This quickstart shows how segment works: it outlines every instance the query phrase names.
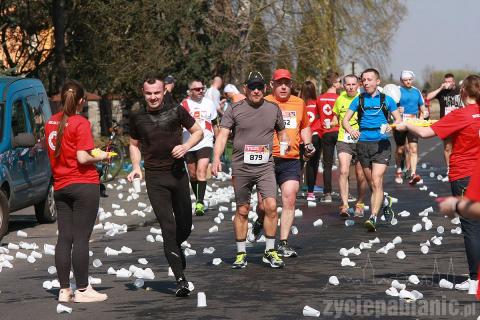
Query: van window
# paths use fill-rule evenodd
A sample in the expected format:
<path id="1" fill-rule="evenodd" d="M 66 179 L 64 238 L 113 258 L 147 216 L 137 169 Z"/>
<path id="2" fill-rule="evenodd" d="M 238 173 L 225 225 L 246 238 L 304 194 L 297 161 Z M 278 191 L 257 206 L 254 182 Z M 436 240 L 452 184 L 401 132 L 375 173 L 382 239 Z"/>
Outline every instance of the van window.
<path id="1" fill-rule="evenodd" d="M 19 99 L 14 101 L 12 109 L 12 132 L 14 137 L 21 133 L 25 133 L 28 132 L 26 122 L 26 117 L 24 112 L 22 100 L 20 99 Z"/>
<path id="2" fill-rule="evenodd" d="M 30 96 L 26 98 L 29 118 L 30 123 L 34 137 L 37 142 L 43 140 L 45 137 L 45 119 L 42 108 L 42 100 L 37 96 Z"/>

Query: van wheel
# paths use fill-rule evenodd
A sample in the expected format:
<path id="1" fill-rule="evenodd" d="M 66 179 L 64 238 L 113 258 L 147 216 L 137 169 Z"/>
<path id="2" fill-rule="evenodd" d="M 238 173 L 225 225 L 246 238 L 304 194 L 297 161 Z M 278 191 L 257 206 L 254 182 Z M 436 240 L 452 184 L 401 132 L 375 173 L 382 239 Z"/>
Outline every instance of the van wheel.
<path id="1" fill-rule="evenodd" d="M 3 237 L 8 231 L 9 217 L 8 200 L 3 191 L 0 191 L 0 242 Z"/>
<path id="2" fill-rule="evenodd" d="M 41 202 L 35 205 L 35 213 L 38 223 L 52 223 L 56 221 L 57 217 L 57 213 L 55 204 L 54 199 L 54 190 L 53 185 L 50 185 L 48 190 L 47 197 Z"/>

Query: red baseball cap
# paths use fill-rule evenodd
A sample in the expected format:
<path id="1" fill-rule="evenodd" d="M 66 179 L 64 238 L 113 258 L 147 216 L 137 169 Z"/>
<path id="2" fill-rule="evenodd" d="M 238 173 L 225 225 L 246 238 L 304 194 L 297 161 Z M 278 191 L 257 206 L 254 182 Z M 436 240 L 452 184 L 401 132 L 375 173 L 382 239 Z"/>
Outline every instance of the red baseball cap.
<path id="1" fill-rule="evenodd" d="M 291 80 L 292 79 L 290 71 L 286 69 L 278 69 L 276 70 L 275 70 L 272 76 L 272 80 L 287 79 Z"/>

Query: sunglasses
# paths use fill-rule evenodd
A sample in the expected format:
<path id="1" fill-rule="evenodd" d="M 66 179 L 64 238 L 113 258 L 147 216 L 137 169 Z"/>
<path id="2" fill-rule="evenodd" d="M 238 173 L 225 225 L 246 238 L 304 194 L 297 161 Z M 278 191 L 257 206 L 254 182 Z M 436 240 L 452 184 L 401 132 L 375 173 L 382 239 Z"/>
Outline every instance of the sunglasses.
<path id="1" fill-rule="evenodd" d="M 293 82 L 291 81 L 293 80 L 285 79 L 278 79 L 280 80 L 275 80 L 273 81 L 275 86 L 283 86 L 281 85 L 291 86 Z"/>
<path id="2" fill-rule="evenodd" d="M 247 88 L 252 91 L 257 90 L 263 91 L 265 88 L 265 84 L 257 83 L 251 83 L 253 84 L 249 84 L 248 83 Z"/>
<path id="3" fill-rule="evenodd" d="M 196 91 L 197 92 L 204 91 L 205 88 L 204 87 L 201 87 L 197 88 L 191 88 L 190 90 Z"/>

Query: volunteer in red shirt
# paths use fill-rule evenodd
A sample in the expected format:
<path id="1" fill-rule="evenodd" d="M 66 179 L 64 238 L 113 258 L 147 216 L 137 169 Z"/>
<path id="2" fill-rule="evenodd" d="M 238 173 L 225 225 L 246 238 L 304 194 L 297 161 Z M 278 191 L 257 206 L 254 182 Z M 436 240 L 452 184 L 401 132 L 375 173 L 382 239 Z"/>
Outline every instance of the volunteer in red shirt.
<path id="1" fill-rule="evenodd" d="M 48 150 L 54 181 L 54 198 L 57 210 L 58 232 L 58 238 L 55 253 L 55 263 L 61 288 L 58 297 L 58 302 L 95 302 L 107 300 L 107 295 L 99 293 L 92 288 L 88 282 L 89 250 L 89 240 L 97 216 L 99 205 L 99 177 L 94 163 L 107 159 L 109 154 L 102 151 L 94 158 L 90 153 L 94 146 L 94 144 L 89 121 L 78 114 L 86 101 L 84 97 L 85 91 L 80 83 L 71 80 L 66 82 L 61 91 L 62 110 L 50 118 L 45 128 L 48 139 Z M 77 288 L 74 294 L 70 288 L 69 276 L 72 264 Z"/>
<path id="2" fill-rule="evenodd" d="M 451 138 L 453 146 L 449 161 L 450 163 L 449 178 L 451 184 L 452 196 L 463 197 L 471 176 L 475 168 L 480 148 L 479 132 L 480 128 L 480 108 L 478 104 L 480 100 L 480 76 L 470 75 L 463 82 L 460 93 L 465 107 L 451 112 L 430 127 L 417 127 L 410 124 L 403 124 L 397 125 L 397 129 L 405 130 L 405 128 L 423 138 L 428 138 L 436 135 L 442 139 Z M 470 279 L 461 284 L 457 284 L 456 288 L 460 290 L 469 290 L 469 293 L 475 294 L 478 283 L 477 276 L 477 269 L 480 258 L 480 221 L 464 217 L 460 218 L 464 237 L 464 241 L 470 273 Z"/>
<path id="3" fill-rule="evenodd" d="M 479 154 L 474 173 L 471 178 L 464 197 L 463 198 L 455 197 L 450 197 L 442 199 L 439 205 L 440 211 L 451 218 L 455 218 L 457 216 L 461 216 L 465 218 L 480 219 L 480 154 Z M 480 130 L 479 135 L 480 137 Z"/>
<path id="4" fill-rule="evenodd" d="M 315 148 L 315 152 L 306 163 L 305 171 L 307 187 L 307 201 L 315 201 L 314 188 L 316 180 L 321 152 L 321 139 L 320 137 L 322 129 L 316 101 L 316 88 L 314 83 L 310 81 L 305 81 L 301 88 L 300 97 L 305 101 L 307 113 L 312 133 L 312 143 Z"/>
<path id="5" fill-rule="evenodd" d="M 338 73 L 334 72 L 329 72 L 324 80 L 326 85 L 328 88 L 326 92 L 317 98 L 317 102 L 318 112 L 320 116 L 320 122 L 322 129 L 321 134 L 323 157 L 323 175 L 324 185 L 323 196 L 320 201 L 328 203 L 332 203 L 332 168 L 333 164 L 335 147 L 338 137 L 339 125 L 332 126 L 334 116 L 333 109 L 335 102 L 338 97 L 337 93 L 341 86 L 341 80 Z"/>

